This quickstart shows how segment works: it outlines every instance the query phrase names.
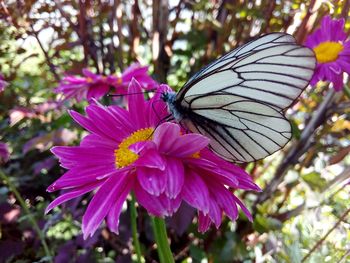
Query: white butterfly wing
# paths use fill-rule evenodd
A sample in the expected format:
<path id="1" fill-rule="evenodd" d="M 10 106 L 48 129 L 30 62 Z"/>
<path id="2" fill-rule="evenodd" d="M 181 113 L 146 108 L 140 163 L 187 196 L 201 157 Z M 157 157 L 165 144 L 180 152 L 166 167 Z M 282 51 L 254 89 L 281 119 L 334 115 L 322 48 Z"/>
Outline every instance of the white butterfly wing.
<path id="1" fill-rule="evenodd" d="M 178 93 L 176 100 L 188 117 L 184 122 L 190 130 L 201 133 L 211 138 L 211 147 L 217 154 L 230 161 L 247 162 L 264 158 L 283 147 L 291 139 L 291 127 L 282 112 L 286 107 L 290 106 L 308 84 L 312 76 L 316 61 L 313 53 L 310 49 L 297 45 L 293 37 L 287 34 L 279 33 L 273 33 L 246 44 L 230 52 L 212 63 L 197 73 Z"/>
<path id="2" fill-rule="evenodd" d="M 194 119 L 184 119 L 184 124 L 192 131 L 201 133 L 211 139 L 210 146 L 218 155 L 227 160 L 238 162 L 251 162 L 265 157 L 279 150 L 288 142 L 291 137 L 291 127 L 289 122 L 285 118 L 283 114 L 274 108 L 264 104 L 256 102 L 237 96 L 230 96 L 230 102 L 226 101 L 220 108 L 197 108 L 195 111 Z M 206 100 L 221 100 L 214 95 L 213 97 L 204 97 L 198 100 L 204 104 Z M 215 95 L 219 97 L 223 95 Z"/>

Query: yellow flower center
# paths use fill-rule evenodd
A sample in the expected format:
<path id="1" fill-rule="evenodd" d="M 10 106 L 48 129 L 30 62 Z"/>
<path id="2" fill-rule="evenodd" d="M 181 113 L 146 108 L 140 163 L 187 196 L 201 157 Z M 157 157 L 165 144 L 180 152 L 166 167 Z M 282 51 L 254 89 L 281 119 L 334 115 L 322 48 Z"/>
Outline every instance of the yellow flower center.
<path id="1" fill-rule="evenodd" d="M 91 77 L 87 77 L 86 79 L 87 83 L 92 83 L 94 81 Z"/>
<path id="2" fill-rule="evenodd" d="M 200 157 L 200 152 L 196 152 L 190 156 L 193 158 L 199 159 Z"/>
<path id="3" fill-rule="evenodd" d="M 118 77 L 117 80 L 117 84 L 119 84 L 119 85 L 123 83 L 121 82 L 123 82 L 121 77 Z"/>
<path id="4" fill-rule="evenodd" d="M 344 47 L 341 43 L 335 42 L 325 42 L 321 43 L 313 49 L 316 55 L 316 58 L 319 63 L 326 63 L 336 61 L 338 57 L 340 52 L 344 49 Z"/>
<path id="5" fill-rule="evenodd" d="M 133 144 L 140 142 L 147 141 L 152 139 L 152 137 L 154 129 L 152 128 L 145 128 L 136 131 L 126 138 L 119 144 L 118 149 L 114 150 L 115 156 L 115 163 L 117 168 L 122 168 L 127 166 L 135 162 L 139 157 L 139 155 L 130 150 L 129 147 Z"/>

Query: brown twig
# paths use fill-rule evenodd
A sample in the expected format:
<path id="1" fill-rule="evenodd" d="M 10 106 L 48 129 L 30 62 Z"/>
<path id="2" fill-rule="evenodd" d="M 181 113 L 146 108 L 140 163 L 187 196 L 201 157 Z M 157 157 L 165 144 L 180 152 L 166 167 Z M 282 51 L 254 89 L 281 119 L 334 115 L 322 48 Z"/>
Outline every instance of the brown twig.
<path id="1" fill-rule="evenodd" d="M 131 19 L 130 28 L 131 39 L 132 39 L 130 48 L 131 52 L 129 53 L 132 61 L 137 59 L 137 51 L 140 41 L 140 33 L 138 29 L 140 9 L 139 8 L 138 1 L 135 1 L 133 5 L 132 6 L 132 15 Z"/>
<path id="2" fill-rule="evenodd" d="M 39 45 L 43 53 L 47 63 L 50 69 L 50 70 L 54 76 L 55 79 L 58 83 L 60 80 L 60 79 L 56 71 L 56 67 L 55 66 L 51 61 L 51 59 L 48 53 L 43 46 L 38 36 L 38 32 L 35 31 L 32 24 L 30 24 L 31 29 L 31 33 L 33 34 Z"/>
<path id="3" fill-rule="evenodd" d="M 276 1 L 268 1 L 267 8 L 264 8 L 265 12 L 264 10 L 265 17 L 264 22 L 265 22 L 261 27 L 259 33 L 259 35 L 267 33 L 271 32 L 270 31 L 270 23 L 271 19 L 273 16 L 273 12 L 276 7 Z"/>
<path id="4" fill-rule="evenodd" d="M 338 226 L 346 217 L 350 212 L 350 208 L 344 212 L 342 216 L 341 216 L 333 227 L 317 242 L 308 253 L 308 254 L 304 256 L 301 262 L 305 262 L 307 258 L 311 256 L 311 255 L 326 239 Z"/>
<path id="5" fill-rule="evenodd" d="M 317 15 L 317 8 L 320 2 L 318 1 L 320 0 L 311 0 L 306 14 L 297 30 L 295 37 L 298 43 L 303 43 L 306 37 L 310 32 L 312 30 L 310 21 L 315 19 Z M 313 18 L 311 19 L 311 16 L 313 16 Z"/>
<path id="6" fill-rule="evenodd" d="M 166 82 L 166 78 L 170 65 L 170 59 L 168 54 L 165 49 L 165 46 L 167 42 L 168 24 L 169 19 L 168 0 L 162 0 L 158 1 L 153 1 L 152 12 L 152 17 L 153 15 L 152 22 L 152 45 L 153 61 L 155 69 L 155 72 L 160 82 Z"/>
<path id="7" fill-rule="evenodd" d="M 117 61 L 119 69 L 122 71 L 124 67 L 123 64 L 123 51 L 122 47 L 124 42 L 124 38 L 122 32 L 122 8 L 123 8 L 120 0 L 115 0 L 114 4 L 116 19 L 118 29 L 117 32 L 116 31 L 119 41 L 119 43 L 117 47 Z"/>
<path id="8" fill-rule="evenodd" d="M 349 248 L 346 252 L 340 259 L 337 263 L 345 262 L 346 258 L 346 257 L 350 255 L 350 250 Z"/>
<path id="9" fill-rule="evenodd" d="M 115 57 L 115 53 L 116 47 L 112 36 L 111 42 L 110 42 L 107 47 L 108 49 L 108 53 L 106 58 L 107 62 L 108 60 L 110 73 L 114 73 L 115 71 L 115 65 L 114 61 Z M 113 3 L 111 12 L 110 12 L 108 20 L 109 28 L 111 35 L 113 36 L 116 34 L 114 30 L 114 24 L 116 13 L 117 6 L 117 2 L 114 0 Z"/>
<path id="10" fill-rule="evenodd" d="M 173 28 L 173 32 L 171 37 L 169 41 L 168 42 L 169 45 L 172 46 L 178 36 L 178 34 L 175 29 L 176 29 L 176 26 L 179 19 L 182 8 L 181 8 L 184 1 L 185 0 L 180 0 L 178 4 L 175 8 L 175 16 L 174 20 L 170 22 Z"/>

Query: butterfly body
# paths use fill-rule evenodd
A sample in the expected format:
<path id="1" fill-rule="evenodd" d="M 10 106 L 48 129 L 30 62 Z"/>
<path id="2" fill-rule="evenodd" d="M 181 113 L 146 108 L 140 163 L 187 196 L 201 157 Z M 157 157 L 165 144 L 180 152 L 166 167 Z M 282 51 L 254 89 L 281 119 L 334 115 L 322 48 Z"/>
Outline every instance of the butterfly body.
<path id="1" fill-rule="evenodd" d="M 292 36 L 282 33 L 272 33 L 259 38 L 233 50 L 202 69 L 191 78 L 178 93 L 164 93 L 162 99 L 167 103 L 169 111 L 175 119 L 193 132 L 201 133 L 211 139 L 210 148 L 217 154 L 228 161 L 239 162 L 247 162 L 259 160 L 281 149 L 291 138 L 291 125 L 284 115 L 284 110 L 292 104 L 308 84 L 312 76 L 316 63 L 315 56 L 311 50 L 296 44 Z"/>

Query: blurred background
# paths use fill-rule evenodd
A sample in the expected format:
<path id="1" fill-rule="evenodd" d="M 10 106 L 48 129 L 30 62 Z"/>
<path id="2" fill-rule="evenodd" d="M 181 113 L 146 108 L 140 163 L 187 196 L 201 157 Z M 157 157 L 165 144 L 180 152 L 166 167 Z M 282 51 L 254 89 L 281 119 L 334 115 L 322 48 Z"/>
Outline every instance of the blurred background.
<path id="1" fill-rule="evenodd" d="M 292 33 L 300 44 L 316 29 L 325 15 L 347 19 L 345 29 L 349 34 L 350 26 L 349 16 L 350 1 L 300 0 L 273 1 L 257 0 L 182 0 L 86 1 L 0 0 L 0 72 L 9 84 L 0 95 L 0 140 L 8 145 L 10 157 L 2 159 L 2 176 L 0 183 L 0 262 L 49 262 L 51 254 L 54 262 L 129 262 L 133 260 L 128 208 L 122 213 L 119 236 L 102 227 L 92 238 L 84 241 L 81 234 L 81 220 L 89 195 L 61 206 L 45 216 L 44 209 L 59 193 L 46 193 L 46 188 L 64 172 L 49 150 L 54 145 L 77 145 L 85 132 L 73 122 L 67 113 L 67 108 L 82 112 L 87 103 L 70 100 L 58 104 L 58 95 L 52 92 L 66 73 L 79 75 L 84 67 L 105 75 L 119 73 L 136 61 L 149 66 L 153 78 L 161 83 L 166 83 L 174 89 L 179 89 L 191 75 L 217 57 L 258 35 L 278 31 Z M 225 220 L 218 231 L 214 226 L 205 234 L 198 233 L 194 211 L 184 206 L 168 223 L 171 247 L 177 262 L 350 262 L 349 180 L 350 176 L 350 97 L 347 91 L 334 92 L 327 83 L 320 83 L 315 87 L 308 87 L 299 100 L 287 113 L 293 125 L 293 139 L 285 148 L 267 159 L 246 165 L 246 169 L 264 191 L 260 193 L 243 192 L 239 195 L 253 213 L 254 222 L 250 223 L 242 214 L 236 222 Z M 139 208 L 138 227 L 143 253 L 147 262 L 158 261 L 148 215 Z M 103 103 L 113 103 L 110 98 L 103 98 Z M 48 248 L 42 246 L 44 240 Z"/>

